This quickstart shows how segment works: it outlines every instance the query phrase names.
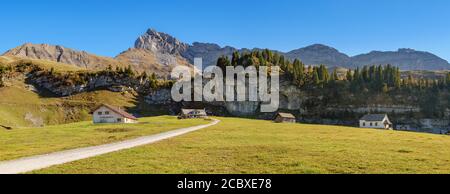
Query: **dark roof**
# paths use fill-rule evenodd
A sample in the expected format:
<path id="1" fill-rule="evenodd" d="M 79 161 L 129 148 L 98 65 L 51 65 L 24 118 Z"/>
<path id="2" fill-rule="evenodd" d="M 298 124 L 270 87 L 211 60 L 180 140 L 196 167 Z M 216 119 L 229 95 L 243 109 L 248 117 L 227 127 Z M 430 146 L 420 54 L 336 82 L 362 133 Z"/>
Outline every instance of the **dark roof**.
<path id="1" fill-rule="evenodd" d="M 97 110 L 102 107 L 105 107 L 118 114 L 126 118 L 136 120 L 138 119 L 132 115 L 131 114 L 126 112 L 127 111 L 124 111 L 119 108 L 106 104 L 103 104 L 99 106 L 94 110 L 94 113 L 96 109 Z"/>
<path id="2" fill-rule="evenodd" d="M 388 115 L 384 114 L 369 114 L 364 116 L 359 120 L 372 121 L 381 121 Z"/>
<path id="3" fill-rule="evenodd" d="M 206 110 L 204 109 L 182 109 L 181 112 L 181 114 L 186 115 L 190 115 L 188 114 L 195 115 L 207 116 Z"/>
<path id="4" fill-rule="evenodd" d="M 289 113 L 281 113 L 281 112 L 277 114 L 279 116 L 283 118 L 287 118 L 296 119 L 296 118 L 293 114 Z"/>

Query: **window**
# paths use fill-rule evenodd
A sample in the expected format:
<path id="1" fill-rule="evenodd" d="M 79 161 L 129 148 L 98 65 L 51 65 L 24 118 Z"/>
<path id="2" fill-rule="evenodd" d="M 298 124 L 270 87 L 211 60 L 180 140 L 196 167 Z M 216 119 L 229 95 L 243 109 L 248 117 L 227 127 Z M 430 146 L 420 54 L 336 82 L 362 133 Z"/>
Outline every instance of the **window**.
<path id="1" fill-rule="evenodd" d="M 366 124 L 367 123 L 363 122 L 363 126 L 366 126 Z"/>
<path id="2" fill-rule="evenodd" d="M 378 126 L 378 123 L 375 123 L 375 126 Z"/>
<path id="3" fill-rule="evenodd" d="M 121 118 L 117 118 L 117 122 L 122 122 L 122 119 Z"/>
<path id="4" fill-rule="evenodd" d="M 370 126 L 373 126 L 373 123 L 371 121 Z"/>
<path id="5" fill-rule="evenodd" d="M 109 111 L 105 111 L 105 115 L 109 115 L 111 113 Z"/>
<path id="6" fill-rule="evenodd" d="M 98 112 L 98 115 L 102 115 L 104 113 L 102 112 Z"/>

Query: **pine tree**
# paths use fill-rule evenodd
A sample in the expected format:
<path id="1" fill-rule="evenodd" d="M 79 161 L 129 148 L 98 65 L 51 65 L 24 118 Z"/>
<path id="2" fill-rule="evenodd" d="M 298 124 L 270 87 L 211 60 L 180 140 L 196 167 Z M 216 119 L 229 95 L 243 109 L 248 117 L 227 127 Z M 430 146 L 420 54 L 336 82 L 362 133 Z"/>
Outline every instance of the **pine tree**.
<path id="1" fill-rule="evenodd" d="M 393 79 L 394 81 L 394 85 L 397 89 L 401 87 L 401 75 L 399 67 L 395 68 L 395 74 Z"/>
<path id="2" fill-rule="evenodd" d="M 148 75 L 147 75 L 146 71 L 143 71 L 140 76 L 141 79 L 146 80 L 148 79 Z"/>
<path id="3" fill-rule="evenodd" d="M 232 57 L 231 65 L 236 67 L 237 66 L 239 65 L 240 57 L 240 55 L 238 51 L 234 51 L 236 52 L 233 52 Z"/>
<path id="4" fill-rule="evenodd" d="M 327 69 L 324 65 L 320 65 L 319 68 L 319 78 L 322 82 L 327 83 L 328 83 L 329 79 L 329 74 Z"/>
<path id="5" fill-rule="evenodd" d="M 152 73 L 150 77 L 151 80 L 157 80 L 157 75 L 154 73 Z"/>
<path id="6" fill-rule="evenodd" d="M 127 69 L 126 67 L 124 71 L 124 72 L 127 76 L 132 77 L 135 75 L 133 70 L 131 66 L 132 65 L 128 65 Z"/>
<path id="7" fill-rule="evenodd" d="M 335 70 L 333 71 L 331 80 L 335 81 L 339 80 L 338 73 L 337 74 L 337 69 L 333 69 Z"/>
<path id="8" fill-rule="evenodd" d="M 354 81 L 353 80 L 353 77 L 351 69 L 349 69 L 346 74 L 346 80 L 350 82 Z"/>
<path id="9" fill-rule="evenodd" d="M 369 79 L 369 71 L 367 66 L 364 66 L 362 70 L 361 71 L 362 80 L 363 82 L 367 82 L 371 81 Z"/>
<path id="10" fill-rule="evenodd" d="M 313 83 L 315 86 L 319 86 L 320 82 L 320 80 L 318 70 L 317 68 L 313 68 L 313 75 L 312 80 L 313 78 Z"/>
<path id="11" fill-rule="evenodd" d="M 231 63 L 228 57 L 229 56 L 220 56 L 218 60 L 216 66 L 222 69 L 223 73 L 224 72 L 226 71 L 226 67 L 229 66 L 231 66 Z"/>
<path id="12" fill-rule="evenodd" d="M 304 65 L 300 60 L 296 59 L 295 58 L 293 65 L 293 76 L 294 80 L 297 84 L 302 85 L 304 81 L 305 76 L 304 75 Z"/>

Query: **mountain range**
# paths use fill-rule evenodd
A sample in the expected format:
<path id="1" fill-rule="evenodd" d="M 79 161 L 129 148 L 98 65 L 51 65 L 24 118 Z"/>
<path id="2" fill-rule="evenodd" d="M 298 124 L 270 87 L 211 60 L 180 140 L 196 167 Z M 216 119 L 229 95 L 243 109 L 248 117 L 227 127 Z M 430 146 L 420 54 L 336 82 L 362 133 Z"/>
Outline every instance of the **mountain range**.
<path id="1" fill-rule="evenodd" d="M 238 49 L 230 46 L 222 47 L 216 44 L 195 42 L 192 44 L 185 43 L 168 34 L 149 29 L 135 41 L 134 47 L 128 49 L 113 58 L 109 57 L 104 57 L 82 51 L 75 50 L 56 45 L 40 44 L 32 44 L 28 43 L 10 50 L 3 54 L 3 56 L 13 56 L 27 58 L 48 60 L 58 62 L 74 65 L 88 69 L 103 69 L 109 66 L 116 67 L 124 67 L 131 64 L 136 71 L 145 71 L 154 72 L 161 76 L 167 76 L 172 68 L 177 64 L 182 65 L 191 66 L 195 57 L 202 57 L 204 66 L 215 65 L 218 58 L 223 55 L 230 56 L 236 51 L 241 52 L 250 51 L 255 49 Z M 338 67 L 351 68 L 360 67 L 366 65 L 382 65 L 389 64 L 397 66 L 404 70 L 450 70 L 450 64 L 445 60 L 431 53 L 422 51 L 418 51 L 411 49 L 399 49 L 396 51 L 373 51 L 366 54 L 362 54 L 351 57 L 343 53 L 332 47 L 320 44 L 313 45 L 287 52 L 273 51 L 279 53 L 292 60 L 297 59 L 301 60 L 307 65 L 314 65 L 323 64 L 329 67 Z"/>

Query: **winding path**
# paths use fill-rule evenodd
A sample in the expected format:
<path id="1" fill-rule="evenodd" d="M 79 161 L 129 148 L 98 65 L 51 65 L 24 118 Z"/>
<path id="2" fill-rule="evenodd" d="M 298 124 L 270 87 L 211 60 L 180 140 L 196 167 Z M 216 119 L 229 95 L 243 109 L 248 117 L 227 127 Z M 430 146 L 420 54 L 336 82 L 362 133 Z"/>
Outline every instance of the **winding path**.
<path id="1" fill-rule="evenodd" d="M 154 135 L 146 136 L 134 139 L 97 146 L 88 147 L 51 153 L 49 154 L 28 157 L 10 161 L 0 162 L 0 174 L 13 174 L 24 173 L 45 168 L 78 160 L 92 157 L 108 153 L 140 146 L 154 143 L 163 140 L 171 138 L 202 129 L 218 124 L 220 120 L 214 120 L 212 123 L 204 125 L 196 126 L 174 130 Z"/>

